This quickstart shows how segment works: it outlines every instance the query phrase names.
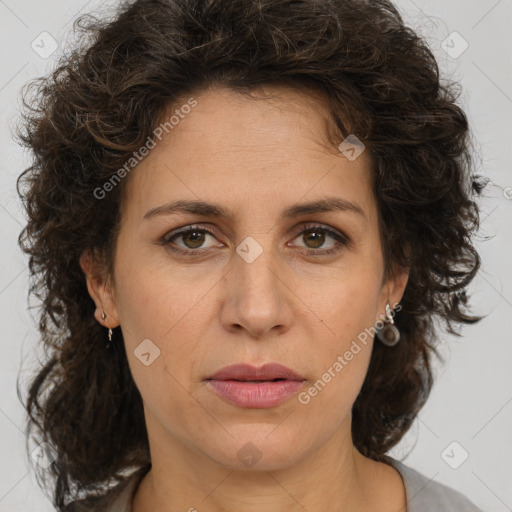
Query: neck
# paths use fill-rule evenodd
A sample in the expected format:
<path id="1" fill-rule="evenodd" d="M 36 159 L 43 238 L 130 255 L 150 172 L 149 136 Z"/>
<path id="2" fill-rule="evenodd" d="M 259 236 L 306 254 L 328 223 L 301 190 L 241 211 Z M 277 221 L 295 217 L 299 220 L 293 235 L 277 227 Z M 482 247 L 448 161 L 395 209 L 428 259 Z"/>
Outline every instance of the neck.
<path id="1" fill-rule="evenodd" d="M 155 445 L 156 435 L 150 438 L 152 468 L 142 480 L 135 494 L 132 504 L 132 512 L 174 512 L 178 510 L 194 512 L 219 512 L 227 510 L 236 510 L 240 512 L 260 512 L 263 506 L 266 512 L 304 512 L 304 510 L 348 511 L 352 512 L 398 510 L 405 504 L 405 494 L 399 474 L 391 467 L 363 457 L 353 446 L 350 433 L 350 417 L 339 430 L 319 449 L 314 447 L 294 464 L 286 466 L 254 468 L 226 467 L 202 453 L 191 450 L 167 433 L 159 432 L 160 441 Z M 158 434 L 157 429 L 152 429 L 153 434 Z"/>

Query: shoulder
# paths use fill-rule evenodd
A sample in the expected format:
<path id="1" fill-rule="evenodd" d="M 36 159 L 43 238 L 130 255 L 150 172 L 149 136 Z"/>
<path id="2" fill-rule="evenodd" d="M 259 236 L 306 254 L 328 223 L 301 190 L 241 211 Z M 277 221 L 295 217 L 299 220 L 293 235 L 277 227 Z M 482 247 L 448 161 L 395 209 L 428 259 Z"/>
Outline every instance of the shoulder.
<path id="1" fill-rule="evenodd" d="M 452 488 L 428 478 L 414 469 L 388 456 L 387 460 L 401 475 L 405 486 L 408 512 L 428 512 L 432 511 L 441 512 L 483 512 L 464 495 Z"/>
<path id="2" fill-rule="evenodd" d="M 128 477 L 122 482 L 113 488 L 105 495 L 97 497 L 91 497 L 74 501 L 70 503 L 65 507 L 64 512 L 131 512 L 131 501 L 138 484 L 146 473 L 148 471 L 144 469 L 142 471 L 138 470 Z"/>

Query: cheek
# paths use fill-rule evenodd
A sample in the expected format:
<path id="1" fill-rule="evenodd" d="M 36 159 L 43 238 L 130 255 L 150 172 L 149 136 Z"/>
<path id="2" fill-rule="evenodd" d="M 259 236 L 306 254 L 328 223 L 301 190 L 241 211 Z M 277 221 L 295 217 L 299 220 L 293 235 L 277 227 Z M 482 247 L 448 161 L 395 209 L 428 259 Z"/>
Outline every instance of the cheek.
<path id="1" fill-rule="evenodd" d="M 310 290 L 304 292 L 308 298 L 308 302 L 317 314 L 323 324 L 328 328 L 331 335 L 329 338 L 334 341 L 338 349 L 342 348 L 363 331 L 374 324 L 377 313 L 380 295 L 379 279 L 370 272 L 364 272 L 355 268 L 350 271 L 348 269 L 328 280 L 324 280 L 321 293 Z"/>
<path id="2" fill-rule="evenodd" d="M 375 279 L 361 277 L 361 274 L 356 273 L 325 288 L 324 293 L 311 308 L 318 312 L 318 327 L 312 335 L 318 340 L 315 344 L 315 354 L 313 359 L 317 360 L 315 380 L 305 393 L 299 402 L 320 413 L 323 407 L 323 414 L 331 407 L 335 408 L 331 413 L 340 418 L 349 411 L 365 379 L 373 346 L 373 327 L 378 304 L 379 288 Z M 315 294 L 310 294 L 310 303 L 315 300 Z"/>
<path id="3" fill-rule="evenodd" d="M 344 421 L 349 414 L 365 379 L 371 355 L 372 347 L 371 340 L 364 343 L 357 340 L 350 340 L 344 339 L 339 342 L 337 349 L 329 351 L 328 357 L 323 357 L 323 364 L 316 377 L 297 397 L 298 402 L 307 416 L 315 423 L 321 422 L 325 429 L 329 430 Z"/>
<path id="4" fill-rule="evenodd" d="M 150 267 L 146 264 L 137 268 L 135 262 L 120 269 L 116 289 L 116 303 L 120 324 L 126 329 L 128 336 L 125 340 L 131 344 L 141 341 L 146 338 L 154 339 L 155 343 L 169 333 L 177 322 L 184 317 L 194 302 L 198 302 L 201 296 L 200 291 L 183 283 L 170 272 L 164 272 L 160 269 Z"/>
<path id="5" fill-rule="evenodd" d="M 199 283 L 187 286 L 182 281 L 158 272 L 127 273 L 127 278 L 120 281 L 118 303 L 123 335 L 130 368 L 135 382 L 148 405 L 159 403 L 163 410 L 168 410 L 171 403 L 180 408 L 180 402 L 190 407 L 189 383 L 190 375 L 195 373 L 202 356 L 199 352 L 206 328 L 212 325 L 211 304 L 203 297 L 212 285 Z"/>

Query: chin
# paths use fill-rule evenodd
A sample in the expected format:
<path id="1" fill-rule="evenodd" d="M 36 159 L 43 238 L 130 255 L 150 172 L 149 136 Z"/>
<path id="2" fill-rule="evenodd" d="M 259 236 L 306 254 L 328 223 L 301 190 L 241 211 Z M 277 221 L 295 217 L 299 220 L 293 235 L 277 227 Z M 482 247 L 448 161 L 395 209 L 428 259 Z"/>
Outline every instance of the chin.
<path id="1" fill-rule="evenodd" d="M 231 437 L 231 442 L 216 446 L 208 445 L 204 450 L 209 457 L 219 464 L 232 470 L 273 471 L 287 468 L 298 462 L 307 455 L 308 447 L 299 445 L 291 436 L 287 437 L 284 428 L 281 436 L 277 436 L 275 432 L 269 435 L 277 426 L 272 424 L 271 428 L 259 429 L 256 435 L 239 435 Z"/>

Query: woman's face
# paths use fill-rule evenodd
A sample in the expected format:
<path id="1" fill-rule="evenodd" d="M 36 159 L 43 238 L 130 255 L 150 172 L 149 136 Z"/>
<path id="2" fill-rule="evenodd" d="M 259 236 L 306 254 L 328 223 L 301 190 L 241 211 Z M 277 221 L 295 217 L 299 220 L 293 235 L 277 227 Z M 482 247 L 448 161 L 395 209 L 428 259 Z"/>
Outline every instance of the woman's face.
<path id="1" fill-rule="evenodd" d="M 142 397 L 151 447 L 174 453 L 181 450 L 229 467 L 247 467 L 249 459 L 256 460 L 259 468 L 270 470 L 292 465 L 336 438 L 350 443 L 351 409 L 365 378 L 374 340 L 360 335 L 382 318 L 388 299 L 392 306 L 401 300 L 407 277 L 403 275 L 383 284 L 383 268 L 376 203 L 371 190 L 368 151 L 353 160 L 324 143 L 326 112 L 321 101 L 286 88 L 265 88 L 279 94 L 273 99 L 249 99 L 227 89 L 213 89 L 195 96 L 195 107 L 182 109 L 178 123 L 164 136 L 131 173 L 122 210 L 122 223 L 116 249 L 113 287 L 89 288 L 99 307 L 101 297 L 108 321 L 97 320 L 110 327 L 121 326 L 131 371 Z M 225 366 L 244 363 L 257 367 L 267 363 L 280 363 L 304 378 L 303 383 L 213 383 L 207 379 Z M 196 202 L 195 213 L 181 209 L 149 211 L 177 201 Z M 298 207 L 322 201 L 337 202 L 351 207 L 326 209 Z M 228 388 L 236 395 L 231 401 L 214 390 Z M 226 216 L 200 203 L 216 205 Z M 257 397 L 264 392 L 272 394 L 264 400 Z M 281 395 L 288 388 L 291 396 Z"/>

